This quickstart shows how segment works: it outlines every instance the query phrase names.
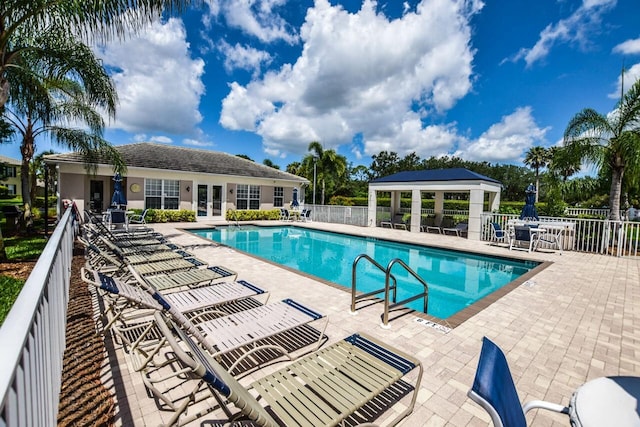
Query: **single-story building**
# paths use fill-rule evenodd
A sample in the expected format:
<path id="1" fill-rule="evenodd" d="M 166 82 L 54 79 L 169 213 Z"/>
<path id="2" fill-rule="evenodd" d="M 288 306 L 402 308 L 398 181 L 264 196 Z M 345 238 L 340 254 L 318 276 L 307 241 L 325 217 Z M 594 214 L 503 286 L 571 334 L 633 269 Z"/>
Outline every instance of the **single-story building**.
<path id="1" fill-rule="evenodd" d="M 197 220 L 224 219 L 228 210 L 267 210 L 280 207 L 288 207 L 297 193 L 303 199 L 298 202 L 304 204 L 304 187 L 310 184 L 307 179 L 226 153 L 154 143 L 135 143 L 116 147 L 128 168 L 121 183 L 127 202 L 127 209 L 183 209 L 195 211 Z M 98 158 L 95 173 L 88 172 L 81 152 L 45 156 L 45 162 L 57 166 L 58 200 L 74 200 L 80 212 L 86 209 L 101 212 L 110 207 L 115 185 L 113 166 Z"/>
<path id="2" fill-rule="evenodd" d="M 8 191 L 7 194 L 13 196 L 22 196 L 22 190 L 20 173 L 21 165 L 21 160 L 11 158 L 4 156 L 0 156 L 0 185 L 6 186 Z"/>
<path id="3" fill-rule="evenodd" d="M 411 215 L 410 232 L 419 232 L 421 223 L 422 193 L 435 193 L 434 209 L 437 220 L 442 217 L 444 209 L 444 193 L 469 193 L 469 208 L 468 239 L 480 240 L 482 230 L 481 217 L 485 201 L 485 195 L 487 193 L 488 211 L 496 211 L 499 207 L 502 184 L 498 181 L 464 168 L 444 169 L 409 171 L 401 172 L 373 180 L 369 183 L 368 208 L 369 226 L 374 227 L 379 224 L 376 217 L 377 207 L 377 192 L 391 192 L 391 218 L 396 213 L 400 212 L 400 196 L 402 192 L 411 192 Z"/>

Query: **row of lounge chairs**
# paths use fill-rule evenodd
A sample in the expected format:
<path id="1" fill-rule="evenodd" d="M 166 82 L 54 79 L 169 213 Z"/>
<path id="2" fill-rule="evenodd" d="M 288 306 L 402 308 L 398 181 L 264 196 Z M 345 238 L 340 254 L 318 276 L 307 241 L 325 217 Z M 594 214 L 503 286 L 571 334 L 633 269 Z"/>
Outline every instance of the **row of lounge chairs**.
<path id="1" fill-rule="evenodd" d="M 304 208 L 300 211 L 290 211 L 284 208 L 280 208 L 280 220 L 289 222 L 290 221 L 295 221 L 310 222 L 312 221 L 311 214 L 312 210 L 310 209 Z"/>
<path id="2" fill-rule="evenodd" d="M 329 346 L 322 346 L 328 339 L 325 333 L 328 320 L 325 315 L 292 299 L 270 302 L 269 293 L 254 284 L 238 278 L 236 273 L 223 266 L 210 266 L 198 259 L 185 248 L 173 244 L 151 230 L 115 233 L 96 223 L 86 223 L 80 241 L 85 245 L 87 261 L 81 272 L 83 280 L 99 293 L 102 306 L 102 333 L 113 335 L 129 357 L 134 370 L 139 372 L 148 391 L 161 407 L 173 412 L 166 425 L 181 425 L 216 409 L 232 422 L 247 420 L 260 425 L 337 425 L 348 419 L 349 423 L 370 422 L 390 407 L 388 399 L 395 393 L 399 398 L 414 393 L 391 424 L 393 425 L 413 411 L 422 374 L 422 366 L 417 359 L 371 337 L 358 333 Z M 288 361 L 283 368 L 262 377 L 257 371 L 267 365 Z M 246 387 L 239 381 L 249 373 L 259 378 Z M 407 381 L 407 375 L 412 371 L 413 386 Z M 183 390 L 182 395 L 176 398 L 176 390 Z M 196 404 L 199 410 L 189 411 Z"/>
<path id="3" fill-rule="evenodd" d="M 420 225 L 420 231 L 429 233 L 433 233 L 449 235 L 454 235 L 458 237 L 466 237 L 468 232 L 468 222 L 460 222 L 454 225 L 452 220 L 450 221 L 444 221 L 449 219 L 444 217 L 442 221 L 438 226 L 435 222 L 435 218 L 427 218 L 430 220 L 426 224 Z M 384 227 L 396 229 L 409 230 L 410 226 L 403 218 L 403 214 L 399 213 L 394 215 L 393 221 L 381 221 L 379 226 Z"/>

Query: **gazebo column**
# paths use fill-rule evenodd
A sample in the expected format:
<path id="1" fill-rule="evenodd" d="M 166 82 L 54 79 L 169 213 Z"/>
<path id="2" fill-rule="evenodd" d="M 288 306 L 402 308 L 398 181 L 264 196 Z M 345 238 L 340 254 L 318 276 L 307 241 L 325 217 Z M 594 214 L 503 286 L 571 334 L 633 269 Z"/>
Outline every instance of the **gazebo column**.
<path id="1" fill-rule="evenodd" d="M 412 189 L 411 214 L 410 231 L 416 233 L 420 232 L 421 214 L 422 207 L 421 200 L 421 190 L 417 189 Z"/>
<path id="2" fill-rule="evenodd" d="M 489 193 L 489 211 L 492 212 L 496 212 L 499 210 L 500 204 L 500 193 Z"/>
<path id="3" fill-rule="evenodd" d="M 470 192 L 469 211 L 468 234 L 468 240 L 481 240 L 481 234 L 482 230 L 481 217 L 483 211 L 484 195 L 484 190 L 478 189 L 472 189 Z"/>
<path id="4" fill-rule="evenodd" d="M 435 222 L 438 226 L 442 220 L 443 216 L 444 206 L 444 192 L 442 191 L 436 191 L 435 194 L 434 210 L 435 216 Z"/>
<path id="5" fill-rule="evenodd" d="M 401 192 L 399 191 L 392 191 L 391 194 L 391 219 L 393 222 L 394 215 L 400 213 L 401 203 Z"/>
<path id="6" fill-rule="evenodd" d="M 368 195 L 368 219 L 369 217 L 368 226 L 371 227 L 377 227 L 377 192 L 373 189 L 369 188 Z"/>

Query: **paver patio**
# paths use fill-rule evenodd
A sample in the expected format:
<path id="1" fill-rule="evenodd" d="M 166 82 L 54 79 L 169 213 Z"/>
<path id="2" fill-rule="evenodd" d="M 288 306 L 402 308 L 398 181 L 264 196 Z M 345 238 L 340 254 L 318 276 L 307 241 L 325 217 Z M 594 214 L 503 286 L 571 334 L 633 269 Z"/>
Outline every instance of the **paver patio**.
<path id="1" fill-rule="evenodd" d="M 407 426 L 482 426 L 490 424 L 489 415 L 465 396 L 473 380 L 483 335 L 489 336 L 506 352 L 521 400 L 540 399 L 567 404 L 573 390 L 586 381 L 604 375 L 640 375 L 640 259 L 605 256 L 568 251 L 537 253 L 510 252 L 507 248 L 456 237 L 379 228 L 367 228 L 312 222 L 302 226 L 498 255 L 549 261 L 551 265 L 447 334 L 417 321 L 418 316 L 408 315 L 392 321 L 388 330 L 380 327 L 381 303 L 362 309 L 355 316 L 349 313 L 350 293 L 305 276 L 183 232 L 182 228 L 202 228 L 204 224 L 158 224 L 153 227 L 175 243 L 185 246 L 197 257 L 208 263 L 226 265 L 238 272 L 238 278 L 245 279 L 270 292 L 272 301 L 290 297 L 327 315 L 330 321 L 326 331 L 330 344 L 357 331 L 366 332 L 418 357 L 425 369 L 415 411 L 401 424 Z M 148 397 L 139 374 L 131 371 L 121 350 L 115 350 L 116 357 L 105 362 L 102 378 L 117 395 L 116 425 L 154 426 L 168 420 L 170 412 L 159 409 L 154 400 Z M 567 416 L 538 410 L 529 414 L 528 421 L 539 426 L 569 426 Z M 214 420 L 225 421 L 220 412 L 214 412 L 187 424 L 191 426 L 210 425 Z M 244 384 L 282 366 L 278 363 L 241 379 Z M 394 414 L 384 414 L 377 422 L 383 425 Z M 349 269 L 353 260 L 345 260 Z"/>

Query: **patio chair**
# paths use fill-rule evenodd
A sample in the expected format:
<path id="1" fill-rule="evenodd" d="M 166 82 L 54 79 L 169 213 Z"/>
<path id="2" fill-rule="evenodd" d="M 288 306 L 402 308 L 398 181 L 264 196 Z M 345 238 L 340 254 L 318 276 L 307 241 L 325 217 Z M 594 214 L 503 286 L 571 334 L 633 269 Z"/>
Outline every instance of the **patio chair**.
<path id="1" fill-rule="evenodd" d="M 204 268 L 192 268 L 175 271 L 144 275 L 138 271 L 137 266 L 129 265 L 129 270 L 136 281 L 147 285 L 159 291 L 169 291 L 177 289 L 200 287 L 206 285 L 210 285 L 216 282 L 230 280 L 234 277 L 237 277 L 237 273 L 220 266 L 211 266 Z"/>
<path id="2" fill-rule="evenodd" d="M 140 214 L 134 214 L 129 216 L 128 219 L 128 227 L 134 229 L 145 228 L 146 226 L 146 216 L 149 210 L 150 209 L 144 209 L 144 211 Z"/>
<path id="3" fill-rule="evenodd" d="M 300 221 L 306 222 L 310 222 L 312 221 L 311 216 L 311 209 L 304 208 L 301 212 L 300 217 Z"/>
<path id="4" fill-rule="evenodd" d="M 156 319 L 159 326 L 181 365 L 198 383 L 205 382 L 230 421 L 240 421 L 245 418 L 260 426 L 302 425 L 309 426 L 331 426 L 340 424 L 358 411 L 358 421 L 374 419 L 393 405 L 395 396 L 399 398 L 412 394 L 411 400 L 388 425 L 395 425 L 413 411 L 423 371 L 420 361 L 384 343 L 364 334 L 355 334 L 328 347 L 313 352 L 281 369 L 254 382 L 247 389 L 243 386 L 213 358 L 201 350 L 197 343 L 183 330 L 158 313 Z M 417 368 L 418 373 L 414 386 L 404 381 L 405 376 Z M 176 413 L 169 422 L 181 425 L 188 420 L 180 420 L 182 413 Z M 240 412 L 233 413 L 230 405 L 234 405 Z"/>
<path id="5" fill-rule="evenodd" d="M 568 408 L 558 404 L 536 400 L 521 405 L 505 355 L 498 346 L 486 337 L 482 339 L 482 348 L 473 385 L 467 394 L 470 398 L 484 408 L 489 414 L 495 427 L 527 427 L 525 415 L 530 409 L 539 408 L 568 414 Z"/>
<path id="6" fill-rule="evenodd" d="M 408 228 L 407 223 L 403 220 L 404 216 L 402 213 L 398 213 L 394 215 L 394 219 L 392 225 L 394 229 L 399 229 L 408 230 Z"/>
<path id="7" fill-rule="evenodd" d="M 489 414 L 495 427 L 527 427 L 525 414 L 532 409 L 544 409 L 569 415 L 571 426 L 640 426 L 640 415 L 637 403 L 640 399 L 640 377 L 620 376 L 600 377 L 587 382 L 581 386 L 573 393 L 568 406 L 537 400 L 531 401 L 521 405 L 505 355 L 499 347 L 485 336 L 473 385 L 467 394 L 470 398 L 484 408 Z"/>
<path id="8" fill-rule="evenodd" d="M 151 362 L 164 343 L 157 339 L 158 334 L 153 331 L 155 324 L 150 317 L 149 311 L 164 311 L 197 335 L 200 335 L 191 322 L 207 315 L 221 316 L 262 305 L 268 301 L 268 293 L 244 280 L 220 283 L 172 293 L 163 294 L 143 283 L 133 284 L 86 267 L 81 267 L 81 277 L 84 282 L 99 289 L 108 300 L 106 309 L 102 315 L 104 322 L 103 331 L 112 330 L 127 348 L 128 352 L 134 356 L 136 370 L 141 370 Z M 255 300 L 256 296 L 267 296 L 263 303 Z M 230 303 L 240 304 L 240 308 L 229 308 Z"/>
<path id="9" fill-rule="evenodd" d="M 514 232 L 510 242 L 510 249 L 527 250 L 528 252 L 535 251 L 537 247 L 539 237 L 539 233 L 532 230 L 535 230 L 535 228 L 528 225 L 514 225 Z"/>
<path id="10" fill-rule="evenodd" d="M 493 222 L 491 224 L 491 241 L 497 244 L 500 242 L 506 242 L 509 247 L 511 247 L 511 243 L 512 235 L 510 231 L 502 229 L 499 223 Z"/>
<path id="11" fill-rule="evenodd" d="M 468 232 L 468 223 L 464 222 L 459 222 L 455 227 L 447 228 L 442 228 L 442 234 L 449 234 L 453 233 L 454 234 L 458 237 L 466 236 Z"/>
<path id="12" fill-rule="evenodd" d="M 426 218 L 426 222 L 424 226 L 421 226 L 421 231 L 423 231 L 429 233 L 433 233 L 442 234 L 442 229 L 440 225 L 442 221 L 440 220 L 439 224 L 437 221 L 437 218 L 433 216 L 429 216 Z"/>
<path id="13" fill-rule="evenodd" d="M 287 209 L 281 208 L 280 211 L 280 220 L 283 221 L 287 221 L 287 222 L 292 220 L 290 213 Z"/>

